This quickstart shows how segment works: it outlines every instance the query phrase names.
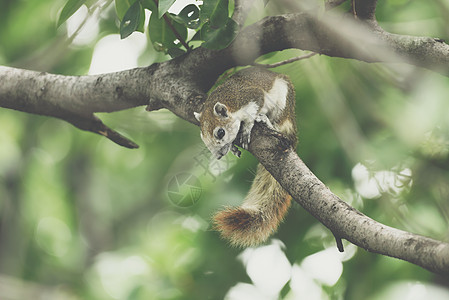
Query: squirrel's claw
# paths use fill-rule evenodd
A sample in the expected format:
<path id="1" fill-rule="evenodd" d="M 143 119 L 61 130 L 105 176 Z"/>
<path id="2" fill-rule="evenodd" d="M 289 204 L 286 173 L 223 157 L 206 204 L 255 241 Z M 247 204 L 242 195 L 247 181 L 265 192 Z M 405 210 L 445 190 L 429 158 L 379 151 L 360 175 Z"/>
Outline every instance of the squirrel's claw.
<path id="1" fill-rule="evenodd" d="M 268 117 L 264 114 L 258 114 L 255 119 L 255 122 L 261 122 L 265 124 L 268 128 L 273 129 L 274 129 L 274 127 Z"/>
<path id="2" fill-rule="evenodd" d="M 231 148 L 231 152 L 236 156 L 239 158 L 241 157 L 241 152 L 237 147 L 237 146 L 233 144 Z"/>

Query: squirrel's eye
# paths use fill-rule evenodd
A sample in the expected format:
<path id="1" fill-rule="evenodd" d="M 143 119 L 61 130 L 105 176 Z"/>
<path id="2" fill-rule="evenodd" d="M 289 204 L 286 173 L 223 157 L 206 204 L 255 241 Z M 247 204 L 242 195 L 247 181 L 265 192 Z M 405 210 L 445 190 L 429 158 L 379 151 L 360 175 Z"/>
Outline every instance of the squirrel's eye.
<path id="1" fill-rule="evenodd" d="M 222 139 L 225 135 L 225 130 L 223 128 L 219 128 L 216 133 L 216 137 L 219 139 Z"/>

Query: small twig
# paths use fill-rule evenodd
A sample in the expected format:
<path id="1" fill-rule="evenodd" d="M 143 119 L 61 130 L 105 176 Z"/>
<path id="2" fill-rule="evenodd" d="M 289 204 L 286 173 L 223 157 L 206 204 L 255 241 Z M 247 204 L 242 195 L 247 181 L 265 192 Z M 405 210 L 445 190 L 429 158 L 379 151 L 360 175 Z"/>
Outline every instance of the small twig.
<path id="1" fill-rule="evenodd" d="M 272 68 L 281 66 L 287 64 L 292 63 L 297 61 L 306 59 L 311 57 L 317 54 L 319 54 L 315 52 L 313 52 L 308 54 L 292 58 L 279 62 L 271 64 L 263 64 L 255 63 L 252 65 L 257 66 L 258 66 L 266 68 Z"/>
<path id="2" fill-rule="evenodd" d="M 187 51 L 191 50 L 191 49 L 187 43 L 182 37 L 173 25 L 170 19 L 166 14 L 163 15 L 164 20 L 174 34 L 175 36 L 186 49 Z M 159 2 L 158 0 L 154 0 L 155 3 L 157 7 L 159 6 Z"/>
<path id="3" fill-rule="evenodd" d="M 334 234 L 335 240 L 336 240 L 337 248 L 339 251 L 340 252 L 344 252 L 344 248 L 341 237 L 338 236 Z"/>
<path id="4" fill-rule="evenodd" d="M 113 142 L 119 145 L 131 149 L 135 149 L 140 147 L 137 144 L 115 131 L 104 124 L 99 118 L 92 114 L 92 115 L 86 117 L 82 117 L 75 115 L 69 115 L 63 116 L 63 120 L 65 120 L 69 122 L 76 127 L 83 130 L 92 132 L 103 136 L 107 138 Z"/>
<path id="5" fill-rule="evenodd" d="M 358 18 L 357 14 L 356 5 L 356 1 L 354 0 L 351 1 L 351 7 L 352 13 L 354 16 L 356 20 Z"/>
<path id="6" fill-rule="evenodd" d="M 188 52 L 190 49 L 190 48 L 186 41 L 183 39 L 171 22 L 171 21 L 167 15 L 165 13 L 163 16 L 164 20 L 170 28 L 176 37 L 186 49 Z"/>
<path id="7" fill-rule="evenodd" d="M 236 0 L 235 3 L 234 13 L 233 14 L 232 19 L 238 23 L 241 29 L 253 5 L 254 0 Z"/>

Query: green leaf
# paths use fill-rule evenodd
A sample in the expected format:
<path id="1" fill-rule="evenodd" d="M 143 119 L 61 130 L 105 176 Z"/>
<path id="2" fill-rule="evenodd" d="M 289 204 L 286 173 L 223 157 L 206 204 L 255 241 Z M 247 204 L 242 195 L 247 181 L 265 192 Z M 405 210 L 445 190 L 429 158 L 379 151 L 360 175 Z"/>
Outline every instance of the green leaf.
<path id="1" fill-rule="evenodd" d="M 267 60 L 277 55 L 279 53 L 277 52 L 269 52 L 269 53 L 259 56 L 256 60 L 256 62 L 259 62 Z"/>
<path id="2" fill-rule="evenodd" d="M 214 49 L 216 50 L 226 48 L 235 38 L 239 30 L 239 26 L 233 19 L 229 18 L 228 19 L 225 25 L 219 28 L 215 28 L 211 27 L 209 23 L 204 24 L 201 30 L 201 39 L 205 41 L 202 46 L 209 49 Z"/>
<path id="3" fill-rule="evenodd" d="M 190 41 L 203 41 L 201 37 L 201 30 L 200 30 L 198 31 L 197 31 L 191 39 Z"/>
<path id="4" fill-rule="evenodd" d="M 181 43 L 174 43 L 178 39 L 175 34 L 171 28 L 167 23 L 164 18 L 159 19 L 156 14 L 152 13 L 150 17 L 149 26 L 149 35 L 155 49 L 155 50 L 168 53 L 166 52 L 172 48 L 177 48 L 181 47 Z M 171 14 L 167 14 L 170 20 L 172 25 L 183 40 L 185 41 L 187 37 L 187 29 L 185 26 L 173 21 Z"/>
<path id="5" fill-rule="evenodd" d="M 199 19 L 199 9 L 196 5 L 192 4 L 189 4 L 181 10 L 181 11 L 177 16 L 173 16 L 173 19 L 177 22 L 181 24 L 183 24 L 187 27 L 191 29 L 196 29 L 200 26 Z"/>
<path id="6" fill-rule="evenodd" d="M 155 2 L 153 1 L 155 0 L 141 0 L 141 3 L 144 8 L 149 10 L 153 12 L 151 13 L 156 13 L 157 15 L 157 7 Z"/>
<path id="7" fill-rule="evenodd" d="M 158 15 L 160 19 L 168 10 L 173 4 L 176 0 L 159 0 L 158 9 Z"/>
<path id="8" fill-rule="evenodd" d="M 200 19 L 202 23 L 209 22 L 211 27 L 216 28 L 226 25 L 228 21 L 229 15 L 229 0 L 208 0 L 203 2 L 200 13 Z"/>
<path id="9" fill-rule="evenodd" d="M 199 18 L 199 9 L 196 5 L 192 4 L 190 4 L 188 5 L 182 9 L 178 16 L 179 16 L 184 19 L 189 21 L 191 20 L 195 20 Z"/>
<path id="10" fill-rule="evenodd" d="M 58 27 L 62 24 L 76 12 L 86 1 L 87 0 L 69 0 L 65 5 L 62 10 L 57 23 L 57 27 Z"/>
<path id="11" fill-rule="evenodd" d="M 117 15 L 120 21 L 124 19 L 123 18 L 126 13 L 130 7 L 136 0 L 115 0 L 115 6 Z"/>
<path id="12" fill-rule="evenodd" d="M 123 39 L 127 37 L 137 30 L 140 24 L 141 25 L 142 24 L 142 20 L 144 20 L 144 16 L 143 9 L 139 1 L 136 1 L 128 10 L 124 16 L 123 19 L 120 24 L 120 33 L 121 39 Z"/>

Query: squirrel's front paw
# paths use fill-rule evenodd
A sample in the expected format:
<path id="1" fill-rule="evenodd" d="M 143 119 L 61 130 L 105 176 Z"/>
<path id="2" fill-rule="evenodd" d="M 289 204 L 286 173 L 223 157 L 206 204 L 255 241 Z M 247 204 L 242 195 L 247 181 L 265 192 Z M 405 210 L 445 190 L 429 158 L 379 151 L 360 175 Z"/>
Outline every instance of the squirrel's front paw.
<path id="1" fill-rule="evenodd" d="M 258 114 L 255 119 L 255 122 L 261 122 L 265 124 L 268 128 L 273 129 L 274 129 L 274 127 L 268 117 L 264 114 Z"/>
<path id="2" fill-rule="evenodd" d="M 254 125 L 254 123 L 244 122 L 242 122 L 241 126 L 241 130 L 240 143 L 242 147 L 242 148 L 247 149 L 250 142 L 250 137 L 252 128 Z"/>

